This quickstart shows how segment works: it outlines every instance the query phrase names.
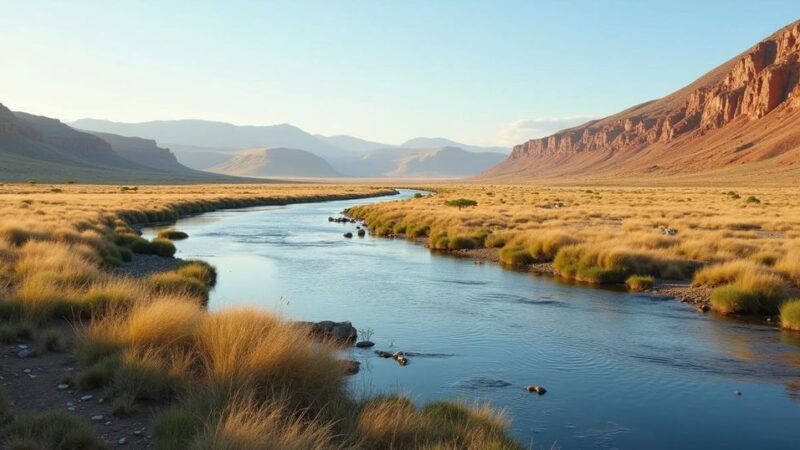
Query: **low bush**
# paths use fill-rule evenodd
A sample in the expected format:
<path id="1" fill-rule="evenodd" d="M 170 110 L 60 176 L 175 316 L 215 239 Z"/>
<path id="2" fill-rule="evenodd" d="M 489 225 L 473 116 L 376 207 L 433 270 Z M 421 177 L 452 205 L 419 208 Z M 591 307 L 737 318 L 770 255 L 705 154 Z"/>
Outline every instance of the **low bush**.
<path id="1" fill-rule="evenodd" d="M 490 248 L 501 248 L 505 246 L 507 242 L 507 237 L 501 234 L 494 233 L 487 236 L 484 243 L 485 247 Z"/>
<path id="2" fill-rule="evenodd" d="M 712 291 L 711 302 L 713 309 L 724 314 L 773 314 L 777 313 L 781 304 L 786 298 L 786 293 L 782 280 L 775 275 L 748 273 L 739 278 L 735 283 L 719 287 Z"/>
<path id="3" fill-rule="evenodd" d="M 775 265 L 775 269 L 783 274 L 791 281 L 794 286 L 800 287 L 800 247 L 792 247 L 787 252 Z"/>
<path id="4" fill-rule="evenodd" d="M 471 199 L 459 198 L 445 201 L 445 205 L 451 207 L 456 207 L 460 210 L 464 208 L 477 206 L 477 201 Z"/>
<path id="5" fill-rule="evenodd" d="M 783 304 L 780 308 L 780 316 L 781 326 L 785 329 L 800 331 L 800 300 L 792 300 Z"/>
<path id="6" fill-rule="evenodd" d="M 211 265 L 204 261 L 198 260 L 188 260 L 179 262 L 175 271 L 182 276 L 195 279 L 210 287 L 215 286 L 217 281 L 217 273 L 215 268 Z"/>
<path id="7" fill-rule="evenodd" d="M 4 431 L 5 446 L 10 449 L 48 449 L 61 450 L 80 449 L 85 450 L 102 449 L 107 448 L 99 438 L 99 434 L 87 423 L 75 417 L 63 412 L 46 412 L 35 415 L 16 417 Z"/>
<path id="8" fill-rule="evenodd" d="M 151 241 L 150 244 L 153 250 L 153 254 L 163 257 L 171 257 L 175 254 L 176 250 L 175 246 L 170 240 L 161 238 L 156 238 Z"/>
<path id="9" fill-rule="evenodd" d="M 157 294 L 164 296 L 172 295 L 183 296 L 187 295 L 194 298 L 198 299 L 203 305 L 207 304 L 209 297 L 208 289 L 204 283 L 196 278 L 175 272 L 165 272 L 151 275 L 145 279 L 146 284 Z"/>
<path id="10" fill-rule="evenodd" d="M 120 361 L 117 356 L 111 355 L 103 358 L 95 362 L 80 372 L 77 379 L 77 384 L 81 389 L 86 390 L 94 389 L 104 387 L 110 385 L 114 379 L 115 374 L 120 365 Z"/>
<path id="11" fill-rule="evenodd" d="M 44 347 L 47 351 L 54 352 L 62 351 L 64 348 L 63 339 L 61 333 L 57 330 L 51 329 L 46 331 L 42 337 L 42 343 Z"/>
<path id="12" fill-rule="evenodd" d="M 526 248 L 518 245 L 511 245 L 507 244 L 500 250 L 499 255 L 500 261 L 505 264 L 519 266 L 532 264 L 535 262 L 534 259 Z"/>
<path id="13" fill-rule="evenodd" d="M 190 236 L 188 234 L 182 231 L 171 229 L 165 229 L 167 230 L 162 230 L 158 232 L 157 236 L 162 239 L 173 240 L 181 240 L 186 239 Z"/>
<path id="14" fill-rule="evenodd" d="M 654 280 L 652 276 L 633 275 L 628 277 L 625 282 L 629 289 L 636 291 L 642 291 L 653 288 Z"/>

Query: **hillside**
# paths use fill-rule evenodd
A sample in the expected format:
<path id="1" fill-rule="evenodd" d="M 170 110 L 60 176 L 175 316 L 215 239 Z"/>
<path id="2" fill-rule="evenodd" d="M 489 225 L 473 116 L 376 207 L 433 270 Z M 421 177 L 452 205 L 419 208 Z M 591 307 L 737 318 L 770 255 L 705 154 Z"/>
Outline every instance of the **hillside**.
<path id="1" fill-rule="evenodd" d="M 55 119 L 19 112 L 12 112 L 0 103 L 0 181 L 20 181 L 61 182 L 72 180 L 80 182 L 105 183 L 208 182 L 220 181 L 235 182 L 234 178 L 194 171 L 182 166 L 173 160 L 169 161 L 169 153 L 146 141 L 108 135 L 103 138 L 76 130 Z M 152 167 L 158 159 L 170 163 L 164 167 Z M 115 145 L 120 152 L 114 150 Z"/>
<path id="2" fill-rule="evenodd" d="M 800 171 L 800 20 L 780 30 L 748 50 L 711 71 L 691 84 L 663 98 L 638 105 L 614 115 L 516 146 L 505 161 L 482 174 L 484 179 L 599 179 L 614 180 L 643 176 L 702 180 L 711 176 L 726 179 L 753 180 L 778 176 L 795 177 Z"/>
<path id="3" fill-rule="evenodd" d="M 210 171 L 229 175 L 255 177 L 290 177 L 313 178 L 336 177 L 341 176 L 328 162 L 312 153 L 303 150 L 284 148 L 260 148 L 240 151 L 234 153 L 230 160 L 210 168 Z"/>
<path id="4" fill-rule="evenodd" d="M 168 149 L 157 146 L 156 142 L 152 140 L 135 137 L 127 137 L 106 133 L 89 133 L 98 137 L 109 144 L 114 152 L 129 160 L 152 169 L 183 172 L 188 170 L 188 168 L 180 164 L 173 153 Z"/>
<path id="5" fill-rule="evenodd" d="M 349 169 L 358 176 L 373 177 L 377 176 L 400 177 L 459 178 L 473 176 L 501 161 L 505 158 L 505 154 L 492 152 L 469 152 L 459 147 L 428 148 L 427 149 L 411 148 L 393 148 L 374 150 L 351 162 Z"/>
<path id="6" fill-rule="evenodd" d="M 104 132 L 128 136 L 137 136 L 155 140 L 160 145 L 171 147 L 175 144 L 213 149 L 232 148 L 240 149 L 260 147 L 279 148 L 297 148 L 312 152 L 322 157 L 329 158 L 351 155 L 352 152 L 330 144 L 294 126 L 286 124 L 263 126 L 240 126 L 227 123 L 201 120 L 167 120 L 136 123 L 124 123 L 93 119 L 82 119 L 69 124 L 77 128 L 99 132 Z"/>

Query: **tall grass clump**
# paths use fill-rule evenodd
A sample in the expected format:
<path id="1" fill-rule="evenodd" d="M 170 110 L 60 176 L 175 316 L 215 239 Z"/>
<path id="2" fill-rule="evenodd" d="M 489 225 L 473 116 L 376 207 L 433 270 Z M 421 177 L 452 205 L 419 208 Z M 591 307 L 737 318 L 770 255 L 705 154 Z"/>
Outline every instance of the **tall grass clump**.
<path id="1" fill-rule="evenodd" d="M 158 232 L 157 237 L 161 239 L 174 240 L 181 240 L 186 239 L 190 236 L 185 232 L 173 229 L 166 229 Z"/>
<path id="2" fill-rule="evenodd" d="M 782 273 L 791 281 L 794 286 L 800 287 L 800 247 L 792 247 L 787 252 L 785 256 L 775 263 L 775 269 Z"/>
<path id="3" fill-rule="evenodd" d="M 101 441 L 96 430 L 87 423 L 64 412 L 46 412 L 38 414 L 17 417 L 3 430 L 4 445 L 10 449 L 51 449 L 58 450 L 81 449 L 90 450 L 106 448 L 105 444 Z"/>
<path id="4" fill-rule="evenodd" d="M 725 314 L 773 314 L 777 313 L 781 304 L 787 297 L 784 282 L 774 274 L 749 272 L 742 275 L 735 283 L 715 288 L 712 294 L 711 299 L 712 309 Z"/>
<path id="5" fill-rule="evenodd" d="M 626 279 L 625 283 L 628 288 L 635 291 L 644 291 L 653 287 L 654 283 L 654 277 L 647 275 L 632 275 Z"/>
<path id="6" fill-rule="evenodd" d="M 780 307 L 780 320 L 782 328 L 795 331 L 800 331 L 800 300 L 794 300 L 788 301 Z"/>
<path id="7" fill-rule="evenodd" d="M 175 272 L 182 276 L 195 279 L 201 282 L 208 287 L 215 287 L 217 280 L 217 271 L 213 266 L 202 260 L 186 260 L 178 263 Z"/>
<path id="8" fill-rule="evenodd" d="M 536 262 L 529 252 L 528 249 L 520 245 L 507 244 L 500 250 L 499 255 L 500 261 L 505 264 L 519 266 L 528 265 Z"/>
<path id="9" fill-rule="evenodd" d="M 747 273 L 766 273 L 766 268 L 753 261 L 747 260 L 735 260 L 729 262 L 707 266 L 702 268 L 695 273 L 692 284 L 696 286 L 704 285 L 713 287 L 733 283 Z"/>

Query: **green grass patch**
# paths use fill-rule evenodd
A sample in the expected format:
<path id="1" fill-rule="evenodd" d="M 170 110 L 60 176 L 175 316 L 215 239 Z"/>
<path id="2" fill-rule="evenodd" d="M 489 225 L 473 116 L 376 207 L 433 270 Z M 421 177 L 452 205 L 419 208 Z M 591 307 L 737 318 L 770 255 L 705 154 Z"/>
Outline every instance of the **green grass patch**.
<path id="1" fill-rule="evenodd" d="M 195 279 L 209 287 L 215 286 L 217 281 L 217 273 L 215 268 L 211 265 L 204 261 L 198 260 L 189 260 L 179 262 L 175 271 L 182 276 Z"/>
<path id="2" fill-rule="evenodd" d="M 5 428 L 3 433 L 6 447 L 11 450 L 36 449 L 68 450 L 79 449 L 84 450 L 105 449 L 106 447 L 99 438 L 97 431 L 87 423 L 75 417 L 63 412 L 46 412 L 35 415 L 21 416 L 16 418 Z"/>
<path id="3" fill-rule="evenodd" d="M 181 240 L 186 239 L 190 236 L 188 234 L 182 231 L 171 229 L 166 229 L 158 232 L 157 237 L 162 239 L 173 240 Z"/>
<path id="4" fill-rule="evenodd" d="M 651 276 L 633 275 L 628 277 L 625 282 L 629 289 L 636 291 L 643 291 L 649 289 L 651 289 L 654 283 L 654 277 Z"/>
<path id="5" fill-rule="evenodd" d="M 780 319 L 782 328 L 796 331 L 800 331 L 800 300 L 795 299 L 795 300 L 788 301 L 780 307 Z"/>
<path id="6" fill-rule="evenodd" d="M 500 260 L 503 264 L 522 266 L 531 264 L 535 261 L 533 257 L 525 247 L 517 245 L 506 245 L 500 250 L 499 255 Z"/>

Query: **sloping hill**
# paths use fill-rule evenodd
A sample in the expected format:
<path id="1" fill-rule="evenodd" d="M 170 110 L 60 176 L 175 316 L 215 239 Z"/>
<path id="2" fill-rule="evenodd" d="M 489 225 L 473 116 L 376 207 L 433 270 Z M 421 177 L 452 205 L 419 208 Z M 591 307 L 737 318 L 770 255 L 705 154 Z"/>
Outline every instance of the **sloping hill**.
<path id="1" fill-rule="evenodd" d="M 127 137 L 106 133 L 89 133 L 98 137 L 109 144 L 114 152 L 126 159 L 147 167 L 159 170 L 174 171 L 182 172 L 190 170 L 178 162 L 175 156 L 169 149 L 158 147 L 155 141 L 136 137 Z"/>
<path id="2" fill-rule="evenodd" d="M 407 148 L 393 148 L 376 150 L 369 152 L 360 158 L 352 162 L 349 167 L 356 175 L 368 177 L 379 176 L 402 177 L 459 178 L 473 176 L 504 159 L 505 154 L 490 152 L 469 152 L 457 147 L 444 147 L 429 149 Z"/>
<path id="3" fill-rule="evenodd" d="M 157 141 L 159 145 L 170 147 L 174 144 L 215 149 L 226 148 L 235 148 L 239 149 L 260 147 L 277 148 L 299 148 L 326 158 L 351 155 L 351 152 L 328 143 L 294 126 L 287 124 L 264 126 L 240 126 L 227 123 L 201 120 L 168 120 L 137 123 L 123 123 L 92 119 L 82 119 L 69 124 L 80 129 L 129 136 L 137 136 Z"/>
<path id="4" fill-rule="evenodd" d="M 638 105 L 614 115 L 516 146 L 507 160 L 482 174 L 482 178 L 495 179 L 616 179 L 638 177 L 678 177 L 703 179 L 705 174 L 726 177 L 756 178 L 754 171 L 761 176 L 800 173 L 800 20 L 780 30 L 745 52 L 711 71 L 691 84 L 661 99 Z"/>
<path id="5" fill-rule="evenodd" d="M 336 177 L 341 176 L 328 162 L 310 152 L 302 150 L 286 148 L 259 148 L 239 151 L 228 161 L 208 169 L 211 171 L 230 175 L 254 177 L 292 177 L 313 178 Z"/>
<path id="6" fill-rule="evenodd" d="M 114 151 L 111 144 L 97 136 L 76 130 L 54 119 L 11 111 L 0 103 L 0 181 L 19 181 L 62 182 L 70 180 L 81 182 L 147 183 L 170 182 L 236 182 L 241 180 L 221 175 L 194 171 L 179 165 L 162 168 L 151 167 L 146 164 L 153 161 L 153 156 L 136 151 L 137 146 L 128 146 L 134 140 L 117 136 L 106 136 L 119 145 L 125 144 L 124 152 L 131 160 Z M 160 153 L 161 158 L 167 157 Z"/>

